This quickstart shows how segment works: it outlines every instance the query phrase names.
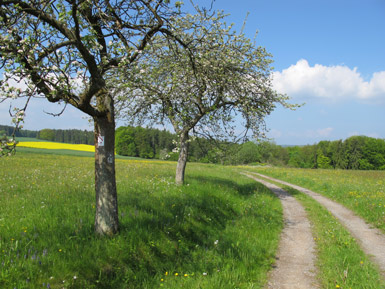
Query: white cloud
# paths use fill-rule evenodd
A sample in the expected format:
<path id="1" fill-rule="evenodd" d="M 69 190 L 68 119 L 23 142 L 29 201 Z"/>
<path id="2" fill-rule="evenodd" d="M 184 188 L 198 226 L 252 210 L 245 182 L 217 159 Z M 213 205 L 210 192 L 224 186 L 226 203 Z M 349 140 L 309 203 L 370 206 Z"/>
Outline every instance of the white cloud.
<path id="1" fill-rule="evenodd" d="M 334 128 L 330 127 L 325 128 L 315 129 L 301 130 L 291 131 L 286 134 L 292 137 L 304 139 L 302 138 L 311 139 L 322 139 L 327 138 L 331 136 L 333 131 L 334 131 Z"/>
<path id="2" fill-rule="evenodd" d="M 294 65 L 279 72 L 274 72 L 273 77 L 273 85 L 278 92 L 285 93 L 293 98 L 316 98 L 330 100 L 344 100 L 349 99 L 372 100 L 385 100 L 385 71 L 374 73 L 369 81 L 365 81 L 356 68 L 352 69 L 346 66 L 341 65 L 333 66 L 326 66 L 318 64 L 310 66 L 307 60 L 301 59 Z"/>
<path id="3" fill-rule="evenodd" d="M 333 130 L 333 128 L 329 127 L 328 128 L 320 129 L 319 128 L 316 132 L 316 135 L 319 137 L 326 137 L 330 136 Z"/>
<path id="4" fill-rule="evenodd" d="M 281 137 L 282 136 L 282 132 L 276 129 L 273 129 L 268 132 L 268 136 L 273 138 L 276 139 Z"/>

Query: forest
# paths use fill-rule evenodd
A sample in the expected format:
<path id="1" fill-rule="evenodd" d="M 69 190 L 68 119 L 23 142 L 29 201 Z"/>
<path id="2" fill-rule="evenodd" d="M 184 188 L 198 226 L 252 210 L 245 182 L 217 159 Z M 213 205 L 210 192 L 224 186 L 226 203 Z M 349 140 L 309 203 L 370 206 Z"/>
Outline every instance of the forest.
<path id="1" fill-rule="evenodd" d="M 266 164 L 299 168 L 344 169 L 385 170 L 385 140 L 362 136 L 352 136 L 345 140 L 327 141 L 322 141 L 316 144 L 303 146 L 280 146 L 271 141 L 263 140 L 255 142 L 249 141 L 241 144 L 235 143 L 227 143 L 201 138 L 192 138 L 190 145 L 189 161 L 194 161 L 208 163 L 218 163 L 228 165 L 251 164 Z M 116 132 L 116 152 L 121 155 L 137 157 L 176 160 L 178 156 L 176 144 L 176 135 L 165 130 L 147 129 L 140 127 L 119 127 Z"/>
<path id="2" fill-rule="evenodd" d="M 15 130 L 15 137 L 24 137 L 35 138 L 48 141 L 68 143 L 75 144 L 87 144 L 94 145 L 94 134 L 92 131 L 73 129 L 66 130 L 58 129 L 43 129 L 39 131 L 25 130 Z M 0 136 L 5 135 L 11 136 L 14 132 L 14 127 L 4 125 L 0 125 Z"/>
<path id="3" fill-rule="evenodd" d="M 385 170 L 385 140 L 364 136 L 353 136 L 344 140 L 324 141 L 312 145 L 298 146 L 280 146 L 269 140 L 251 141 L 241 143 L 228 143 L 202 138 L 191 138 L 189 145 L 189 153 L 188 160 L 192 162 L 213 163 L 228 165 L 269 165 L 302 168 L 370 170 Z M 159 159 L 176 161 L 178 157 L 177 136 L 169 131 L 150 128 L 123 126 L 116 129 L 116 153 L 120 155 L 150 159 Z M 80 144 L 94 144 L 93 132 L 73 129 L 67 130 L 44 129 L 39 131 L 20 130 L 16 132 L 16 137 L 32 137 L 44 140 Z M 0 125 L 0 134 L 12 134 L 13 127 Z"/>
<path id="4" fill-rule="evenodd" d="M 13 134 L 17 137 L 26 137 L 37 138 L 38 131 L 26 130 L 15 130 L 15 127 L 6 125 L 0 125 L 0 137 L 2 137 L 4 135 L 8 136 L 12 136 Z"/>

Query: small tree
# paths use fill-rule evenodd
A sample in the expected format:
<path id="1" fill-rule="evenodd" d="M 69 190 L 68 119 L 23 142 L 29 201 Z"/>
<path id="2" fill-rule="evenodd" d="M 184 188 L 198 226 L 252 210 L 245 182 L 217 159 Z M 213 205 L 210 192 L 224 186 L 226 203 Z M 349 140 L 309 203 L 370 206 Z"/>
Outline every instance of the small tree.
<path id="1" fill-rule="evenodd" d="M 237 154 L 237 162 L 240 164 L 247 164 L 251 163 L 260 162 L 261 160 L 261 156 L 259 152 L 257 144 L 253 142 L 249 141 L 242 144 Z"/>
<path id="2" fill-rule="evenodd" d="M 42 129 L 44 130 L 40 130 L 38 137 L 38 138 L 43 140 L 54 141 L 55 139 L 55 131 L 51 129 Z"/>
<path id="3" fill-rule="evenodd" d="M 183 18 L 174 19 L 173 24 L 177 31 L 174 41 L 160 36 L 153 39 L 154 44 L 146 50 L 143 58 L 129 71 L 125 74 L 128 85 L 120 92 L 120 97 L 133 99 L 127 108 L 127 113 L 132 122 L 140 123 L 151 118 L 153 122 L 162 124 L 171 123 L 179 138 L 179 156 L 176 172 L 176 183 L 183 184 L 188 152 L 189 134 L 193 132 L 199 135 L 208 135 L 223 139 L 229 138 L 233 139 L 236 135 L 236 122 L 241 118 L 246 132 L 250 129 L 257 137 L 265 128 L 264 119 L 275 107 L 277 102 L 287 107 L 295 107 L 286 103 L 287 97 L 277 93 L 272 89 L 271 78 L 271 55 L 266 52 L 264 48 L 258 47 L 242 33 L 238 34 L 224 22 L 225 15 L 220 12 L 210 15 L 205 11 L 197 9 L 196 15 L 187 15 Z"/>
<path id="4" fill-rule="evenodd" d="M 114 149 L 115 145 L 115 101 L 113 97 L 113 86 L 109 86 L 107 80 L 119 66 L 129 68 L 139 57 L 153 36 L 159 32 L 169 18 L 176 13 L 167 4 L 167 0 L 139 1 L 66 0 L 48 1 L 24 0 L 0 0 L 0 67 L 5 69 L 1 83 L 1 99 L 26 96 L 29 100 L 32 96 L 43 97 L 54 103 L 60 102 L 71 105 L 90 116 L 94 120 L 95 154 L 95 178 L 96 206 L 95 229 L 98 235 L 111 235 L 118 231 L 118 212 L 115 173 Z M 12 81 L 18 83 L 21 88 L 10 85 Z"/>

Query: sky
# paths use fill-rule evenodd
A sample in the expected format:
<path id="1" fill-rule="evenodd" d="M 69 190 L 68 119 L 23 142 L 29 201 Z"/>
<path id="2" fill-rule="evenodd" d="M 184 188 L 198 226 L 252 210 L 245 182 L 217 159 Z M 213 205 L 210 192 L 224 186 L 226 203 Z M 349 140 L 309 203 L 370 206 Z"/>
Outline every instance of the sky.
<path id="1" fill-rule="evenodd" d="M 216 0 L 213 4 L 213 9 L 228 12 L 227 23 L 234 23 L 234 29 L 240 31 L 247 16 L 244 32 L 250 38 L 254 38 L 257 31 L 256 44 L 265 47 L 267 51 L 273 55 L 273 84 L 276 91 L 289 95 L 291 103 L 304 104 L 294 111 L 279 106 L 265 119 L 268 130 L 267 136 L 280 145 L 299 145 L 314 144 L 322 140 L 343 140 L 354 135 L 363 135 L 385 139 L 385 0 L 229 0 Z M 92 125 L 83 114 L 70 107 L 59 117 L 53 117 L 45 112 L 59 113 L 62 108 L 43 100 L 35 99 L 29 106 L 26 112 L 25 129 L 38 130 L 45 128 L 63 129 L 72 128 L 92 130 Z M 0 124 L 10 125 L 11 120 L 9 114 L 10 102 L 2 102 L 0 106 Z M 194 1 L 200 6 L 210 7 L 209 0 Z M 22 106 L 21 103 L 14 102 L 12 106 Z M 126 124 L 118 122 L 118 126 Z"/>

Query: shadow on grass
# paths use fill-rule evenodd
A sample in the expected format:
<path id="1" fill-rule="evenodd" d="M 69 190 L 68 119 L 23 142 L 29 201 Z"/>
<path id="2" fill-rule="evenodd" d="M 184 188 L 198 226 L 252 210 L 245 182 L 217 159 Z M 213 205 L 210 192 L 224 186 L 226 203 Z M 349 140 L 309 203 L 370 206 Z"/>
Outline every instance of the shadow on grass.
<path id="1" fill-rule="evenodd" d="M 264 177 L 257 176 L 257 178 L 261 178 L 261 179 L 266 181 L 267 182 L 275 185 L 282 189 L 288 193 L 292 195 L 297 195 L 302 193 L 293 188 L 286 185 L 263 178 Z M 260 183 L 257 181 L 259 180 L 255 180 L 259 185 L 265 187 Z M 253 175 L 252 173 L 251 175 Z"/>
<path id="2" fill-rule="evenodd" d="M 238 213 L 236 207 L 228 201 L 209 192 L 203 192 L 200 194 L 189 194 L 181 193 L 180 195 L 164 196 L 160 199 L 156 196 L 144 193 L 148 197 L 135 196 L 120 202 L 122 208 L 128 210 L 128 216 L 122 218 L 121 232 L 129 232 L 135 231 L 136 235 L 140 234 L 144 238 L 148 238 L 148 232 L 157 235 L 166 235 L 173 242 L 180 243 L 181 239 L 189 246 L 206 246 L 211 242 L 210 235 L 217 234 L 225 228 L 228 221 L 237 218 Z"/>
<path id="3" fill-rule="evenodd" d="M 285 186 L 283 186 L 283 189 L 293 196 L 299 195 L 303 194 L 301 192 L 291 187 Z"/>
<path id="4" fill-rule="evenodd" d="M 39 232 L 39 238 L 50 240 L 51 235 L 56 235 L 51 245 L 44 245 L 55 255 L 66 258 L 64 274 L 69 275 L 73 272 L 77 272 L 83 281 L 79 278 L 70 288 L 145 288 L 159 288 L 159 280 L 155 276 L 164 276 L 164 272 L 205 272 L 210 276 L 217 273 L 230 261 L 233 267 L 241 266 L 251 259 L 253 264 L 265 265 L 267 256 L 261 248 L 263 258 L 259 259 L 250 253 L 249 248 L 255 245 L 235 241 L 240 234 L 250 234 L 240 230 L 249 217 L 253 222 L 266 224 L 270 217 L 278 218 L 256 208 L 253 213 L 246 212 L 245 207 L 254 194 L 270 194 L 261 184 L 251 181 L 240 182 L 209 176 L 196 176 L 188 178 L 194 184 L 189 187 L 170 186 L 169 190 L 154 192 L 149 188 L 141 187 L 138 192 L 120 191 L 119 201 L 120 233 L 113 238 L 98 238 L 93 235 L 92 218 L 87 211 L 88 217 L 86 222 L 84 215 L 75 220 L 76 211 L 67 212 L 68 220 L 57 212 L 51 217 L 62 218 L 61 227 Z M 45 247 L 36 250 L 42 255 Z M 57 247 L 56 242 L 64 247 Z M 43 264 L 46 260 L 41 257 Z M 219 239 L 219 245 L 215 244 Z"/>
<path id="5" fill-rule="evenodd" d="M 255 182 L 250 182 L 242 184 L 240 184 L 232 180 L 215 177 L 205 176 L 201 176 L 197 177 L 189 177 L 189 179 L 191 179 L 199 183 L 210 183 L 215 185 L 228 187 L 233 189 L 239 193 L 239 195 L 243 196 L 248 197 L 252 196 L 256 191 L 261 192 L 265 191 L 264 186 L 259 183 Z"/>

